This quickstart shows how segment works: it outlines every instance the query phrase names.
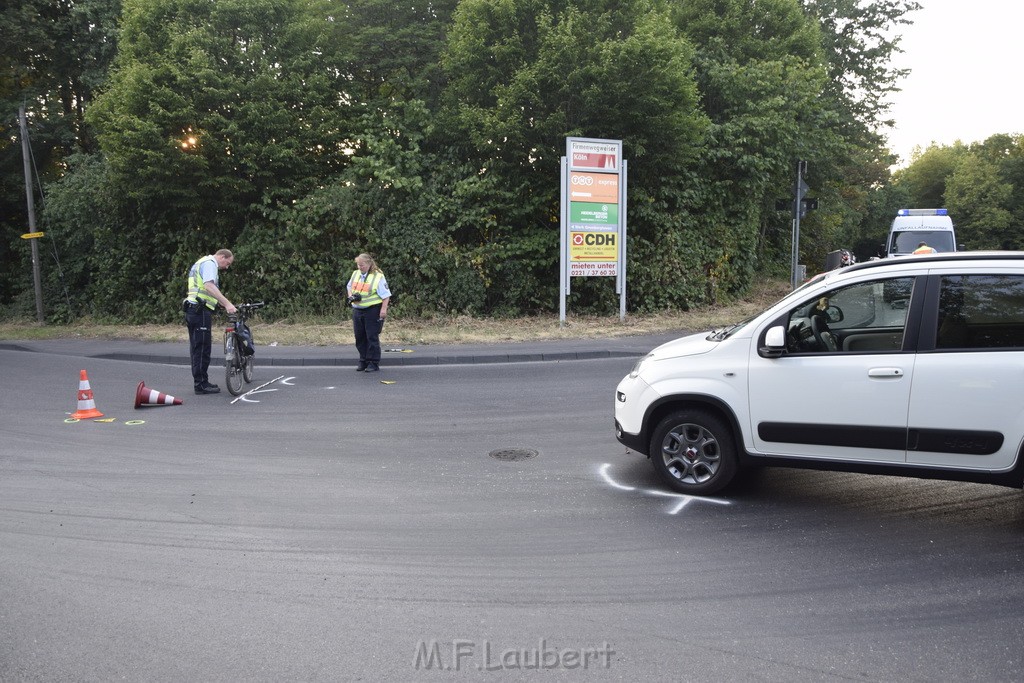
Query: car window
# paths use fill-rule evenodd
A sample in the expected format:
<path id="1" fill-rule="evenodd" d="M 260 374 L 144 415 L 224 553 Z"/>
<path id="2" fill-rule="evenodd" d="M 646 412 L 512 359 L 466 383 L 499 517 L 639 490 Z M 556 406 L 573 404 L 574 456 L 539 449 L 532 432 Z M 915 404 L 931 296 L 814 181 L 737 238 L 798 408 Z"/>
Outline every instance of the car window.
<path id="1" fill-rule="evenodd" d="M 860 283 L 831 291 L 815 299 L 804 302 L 790 311 L 787 326 L 787 348 L 792 353 L 836 353 L 893 352 L 901 349 L 914 278 L 904 277 Z"/>
<path id="2" fill-rule="evenodd" d="M 936 349 L 1024 349 L 1024 276 L 1010 275 L 963 275 L 942 277 L 940 281 L 939 310 Z"/>
<path id="3" fill-rule="evenodd" d="M 940 252 L 950 252 L 955 251 L 953 233 L 948 230 L 929 231 L 925 230 L 910 231 L 893 233 L 890 251 L 899 254 L 911 254 L 923 242 Z"/>

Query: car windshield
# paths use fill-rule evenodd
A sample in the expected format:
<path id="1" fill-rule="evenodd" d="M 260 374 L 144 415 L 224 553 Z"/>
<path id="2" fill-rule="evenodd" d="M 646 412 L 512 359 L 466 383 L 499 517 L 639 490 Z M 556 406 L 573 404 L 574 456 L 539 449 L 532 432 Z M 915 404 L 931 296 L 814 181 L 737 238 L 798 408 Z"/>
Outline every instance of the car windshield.
<path id="1" fill-rule="evenodd" d="M 711 332 L 707 338 L 713 341 L 721 341 L 731 336 L 737 332 L 750 322 L 756 315 L 739 322 L 725 327 L 716 329 Z"/>
<path id="2" fill-rule="evenodd" d="M 955 252 L 953 233 L 947 230 L 914 230 L 894 233 L 893 238 L 891 253 L 902 254 L 912 254 L 922 242 L 940 252 Z"/>
<path id="3" fill-rule="evenodd" d="M 728 338 L 734 335 L 740 331 L 756 318 L 760 316 L 764 311 L 758 313 L 734 324 L 712 330 L 706 339 L 713 341 L 720 341 Z M 793 297 L 800 296 L 805 290 L 825 277 L 830 272 L 826 271 L 813 276 L 803 283 L 796 289 L 791 291 L 771 306 L 764 309 L 767 310 Z"/>

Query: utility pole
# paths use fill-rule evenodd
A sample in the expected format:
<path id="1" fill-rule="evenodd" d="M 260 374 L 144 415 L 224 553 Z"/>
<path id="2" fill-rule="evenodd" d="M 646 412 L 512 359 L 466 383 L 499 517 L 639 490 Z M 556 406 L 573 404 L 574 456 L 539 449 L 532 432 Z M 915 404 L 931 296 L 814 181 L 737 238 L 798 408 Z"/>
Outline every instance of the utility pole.
<path id="1" fill-rule="evenodd" d="M 29 233 L 36 233 L 36 226 L 34 203 L 34 197 L 32 189 L 32 176 L 30 156 L 30 149 L 25 106 L 23 102 L 19 109 L 19 116 L 22 145 L 29 228 Z M 44 320 L 42 296 L 41 276 L 38 241 L 34 238 L 29 240 L 31 248 L 36 309 L 38 323 L 43 324 Z"/>

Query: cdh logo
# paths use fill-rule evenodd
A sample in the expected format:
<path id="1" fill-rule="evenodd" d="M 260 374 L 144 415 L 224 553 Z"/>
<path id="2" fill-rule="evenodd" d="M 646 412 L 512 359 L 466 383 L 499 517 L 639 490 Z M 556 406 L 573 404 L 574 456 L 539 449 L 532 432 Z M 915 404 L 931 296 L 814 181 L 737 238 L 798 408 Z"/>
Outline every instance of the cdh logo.
<path id="1" fill-rule="evenodd" d="M 614 233 L 588 233 L 583 242 L 588 246 L 613 246 L 616 242 L 616 237 Z"/>

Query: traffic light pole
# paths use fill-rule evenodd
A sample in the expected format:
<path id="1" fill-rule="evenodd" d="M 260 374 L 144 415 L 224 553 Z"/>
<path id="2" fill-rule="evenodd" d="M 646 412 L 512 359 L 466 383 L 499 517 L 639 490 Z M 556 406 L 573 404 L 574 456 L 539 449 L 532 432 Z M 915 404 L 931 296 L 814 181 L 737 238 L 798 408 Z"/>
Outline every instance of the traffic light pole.
<path id="1" fill-rule="evenodd" d="M 791 285 L 793 290 L 799 286 L 799 257 L 800 223 L 803 199 L 809 189 L 803 180 L 803 175 L 806 171 L 806 161 L 798 161 L 792 212 L 793 218 L 791 264 Z"/>

